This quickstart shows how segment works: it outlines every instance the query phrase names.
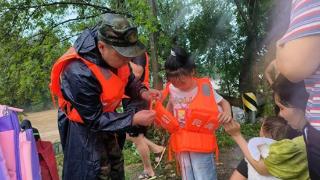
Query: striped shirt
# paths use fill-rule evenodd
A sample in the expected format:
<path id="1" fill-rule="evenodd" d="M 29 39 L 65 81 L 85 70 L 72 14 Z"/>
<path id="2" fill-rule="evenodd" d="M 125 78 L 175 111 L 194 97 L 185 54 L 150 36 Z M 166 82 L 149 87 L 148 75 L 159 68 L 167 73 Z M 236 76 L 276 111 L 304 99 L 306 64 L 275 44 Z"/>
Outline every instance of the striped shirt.
<path id="1" fill-rule="evenodd" d="M 280 44 L 284 44 L 289 41 L 303 37 L 313 35 L 319 34 L 320 32 L 320 0 L 293 0 L 289 27 L 286 33 L 281 39 L 279 42 Z"/>
<path id="2" fill-rule="evenodd" d="M 306 88 L 309 94 L 309 98 L 306 110 L 306 118 L 310 123 L 310 124 L 318 130 L 320 130 L 320 69 L 318 69 L 318 71 L 314 74 L 306 79 L 305 80 Z"/>
<path id="3" fill-rule="evenodd" d="M 289 27 L 285 35 L 278 41 L 281 46 L 289 41 L 308 36 L 315 35 L 320 35 L 320 0 L 292 0 L 292 7 Z M 310 123 L 314 127 L 318 130 L 320 130 L 320 66 L 317 71 L 311 76 L 305 79 L 306 89 L 310 95 L 307 106 L 306 111 L 306 118 Z"/>

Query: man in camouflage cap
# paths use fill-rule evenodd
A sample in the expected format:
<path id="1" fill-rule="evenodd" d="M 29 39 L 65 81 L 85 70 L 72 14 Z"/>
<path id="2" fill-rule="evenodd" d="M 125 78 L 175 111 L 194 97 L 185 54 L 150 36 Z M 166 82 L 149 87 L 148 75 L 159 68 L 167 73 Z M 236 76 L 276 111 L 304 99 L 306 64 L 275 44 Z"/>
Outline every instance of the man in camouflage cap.
<path id="1" fill-rule="evenodd" d="M 155 117 L 155 111 L 145 110 L 137 112 L 131 109 L 119 114 L 115 110 L 124 94 L 132 98 L 142 98 L 149 101 L 153 98 L 160 98 L 160 92 L 155 90 L 149 90 L 139 81 L 135 80 L 133 75 L 130 71 L 128 64 L 131 58 L 138 56 L 145 52 L 145 48 L 138 40 L 138 35 L 137 28 L 131 25 L 127 19 L 121 15 L 117 14 L 104 14 L 100 23 L 96 27 L 84 30 L 73 45 L 66 54 L 59 58 L 53 67 L 51 75 L 51 92 L 58 97 L 59 104 L 58 119 L 58 124 L 60 136 L 64 154 L 63 175 L 63 179 L 124 179 L 123 158 L 119 141 L 125 140 L 119 138 L 117 134 L 125 131 L 136 125 L 149 126 L 153 121 Z"/>

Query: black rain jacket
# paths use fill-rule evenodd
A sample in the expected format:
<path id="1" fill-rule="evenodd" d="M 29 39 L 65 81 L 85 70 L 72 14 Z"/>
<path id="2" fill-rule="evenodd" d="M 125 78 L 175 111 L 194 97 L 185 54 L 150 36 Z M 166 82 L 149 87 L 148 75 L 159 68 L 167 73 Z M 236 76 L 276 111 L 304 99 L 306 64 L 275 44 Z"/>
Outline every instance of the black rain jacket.
<path id="1" fill-rule="evenodd" d="M 74 61 L 67 65 L 61 76 L 61 88 L 64 98 L 71 103 L 73 108 L 76 108 L 83 120 L 84 124 L 69 121 L 65 114 L 59 108 L 58 115 L 58 124 L 60 136 L 64 154 L 63 175 L 63 179 L 69 180 L 73 179 L 82 180 L 107 179 L 117 180 L 118 179 L 124 179 L 123 156 L 119 144 L 123 145 L 124 137 L 123 133 L 131 128 L 133 116 L 136 110 L 133 108 L 126 109 L 124 113 L 110 112 L 103 112 L 100 100 L 100 95 L 102 91 L 100 84 L 89 68 L 82 61 Z M 107 65 L 102 59 L 97 46 L 97 28 L 92 28 L 84 31 L 75 42 L 74 47 L 80 56 L 102 67 L 110 70 L 116 73 L 116 70 Z M 138 98 L 140 90 L 144 87 L 141 82 L 135 79 L 133 73 L 131 73 L 126 89 L 126 94 L 132 98 Z M 118 137 L 118 134 L 122 134 L 121 138 Z"/>

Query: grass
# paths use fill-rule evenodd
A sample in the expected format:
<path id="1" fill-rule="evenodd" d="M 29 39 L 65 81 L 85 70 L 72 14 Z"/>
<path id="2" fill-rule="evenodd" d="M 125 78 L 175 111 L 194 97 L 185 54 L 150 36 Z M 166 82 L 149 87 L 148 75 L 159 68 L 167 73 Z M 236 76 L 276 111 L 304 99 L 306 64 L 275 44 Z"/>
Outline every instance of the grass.
<path id="1" fill-rule="evenodd" d="M 136 148 L 132 142 L 126 141 L 123 152 L 124 157 L 125 161 L 125 165 L 127 165 L 141 163 L 141 159 L 136 149 Z"/>

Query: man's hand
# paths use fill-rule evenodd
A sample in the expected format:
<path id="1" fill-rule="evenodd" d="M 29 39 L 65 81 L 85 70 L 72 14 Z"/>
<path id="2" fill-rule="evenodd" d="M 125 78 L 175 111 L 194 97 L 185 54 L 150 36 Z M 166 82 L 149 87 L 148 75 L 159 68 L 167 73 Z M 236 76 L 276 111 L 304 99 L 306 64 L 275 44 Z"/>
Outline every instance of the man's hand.
<path id="1" fill-rule="evenodd" d="M 235 137 L 241 136 L 240 125 L 239 123 L 234 120 L 231 121 L 231 122 L 224 124 L 223 125 L 223 126 L 225 130 L 230 136 Z"/>
<path id="2" fill-rule="evenodd" d="M 218 117 L 219 123 L 224 124 L 224 123 L 228 123 L 232 121 L 232 117 L 229 113 L 223 112 L 221 112 Z"/>
<path id="3" fill-rule="evenodd" d="M 141 91 L 141 97 L 145 100 L 149 101 L 149 102 L 153 100 L 160 100 L 162 97 L 162 93 L 158 90 L 154 89 L 151 89 L 147 90 Z"/>
<path id="4" fill-rule="evenodd" d="M 132 125 L 151 126 L 150 125 L 152 124 L 156 117 L 156 115 L 155 111 L 151 110 L 142 110 L 140 111 L 135 114 L 134 113 Z"/>
<path id="5" fill-rule="evenodd" d="M 276 60 L 273 60 L 267 67 L 265 70 L 264 74 L 266 79 L 268 82 L 271 87 L 272 85 L 279 74 L 279 73 L 276 66 Z M 275 71 L 275 76 L 274 74 Z"/>

